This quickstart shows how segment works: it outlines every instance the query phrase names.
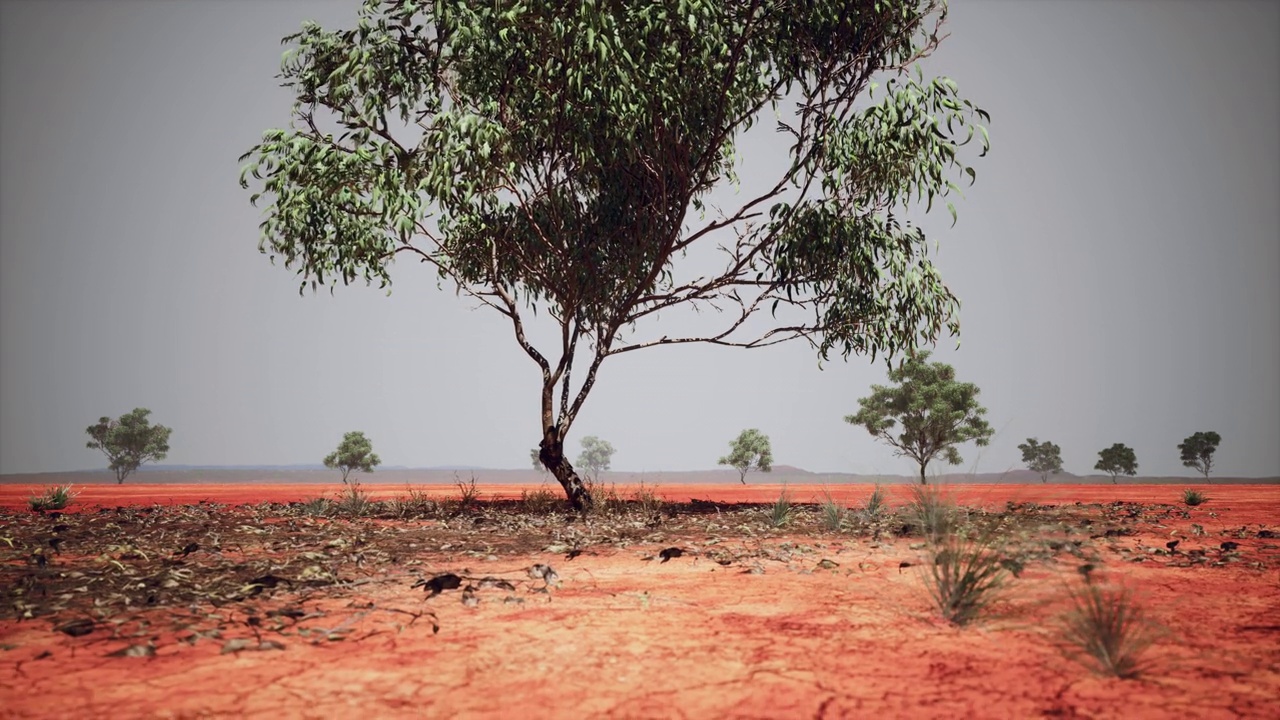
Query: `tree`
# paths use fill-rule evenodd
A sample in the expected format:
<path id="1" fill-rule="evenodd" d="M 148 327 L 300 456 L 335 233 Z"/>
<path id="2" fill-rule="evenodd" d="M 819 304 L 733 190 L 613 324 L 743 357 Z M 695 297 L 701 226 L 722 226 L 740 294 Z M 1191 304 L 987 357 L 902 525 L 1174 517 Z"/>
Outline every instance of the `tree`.
<path id="1" fill-rule="evenodd" d="M 740 474 L 740 480 L 745 486 L 745 474 L 751 470 L 758 470 L 771 473 L 772 465 L 772 457 L 770 441 L 767 435 L 755 428 L 743 430 L 737 438 L 730 443 L 731 449 L 730 454 L 719 459 L 718 464 L 733 466 Z"/>
<path id="2" fill-rule="evenodd" d="M 1181 461 L 1184 466 L 1193 468 L 1202 473 L 1204 477 L 1208 480 L 1213 464 L 1213 457 L 1221 440 L 1221 436 L 1217 432 L 1210 431 L 1206 432 L 1198 432 L 1186 438 L 1178 447 L 1181 454 Z"/>
<path id="3" fill-rule="evenodd" d="M 1134 450 L 1123 443 L 1116 443 L 1109 448 L 1099 451 L 1099 459 L 1094 468 L 1112 476 L 1113 484 L 1117 484 L 1117 476 L 1121 474 L 1132 476 L 1136 475 L 1138 467 Z"/>
<path id="4" fill-rule="evenodd" d="M 546 473 L 546 468 L 543 464 L 540 457 L 540 451 L 537 447 L 530 450 L 531 456 L 531 462 L 534 470 L 540 473 Z"/>
<path id="5" fill-rule="evenodd" d="M 342 471 L 342 483 L 347 484 L 349 474 L 354 470 L 359 470 L 366 473 L 371 473 L 375 467 L 381 463 L 380 457 L 372 452 L 372 443 L 362 432 L 358 431 L 346 432 L 337 449 L 324 458 L 323 463 L 325 467 Z"/>
<path id="6" fill-rule="evenodd" d="M 258 248 L 301 276 L 300 292 L 359 281 L 389 287 L 395 257 L 427 263 L 441 282 L 508 319 L 516 343 L 540 370 L 540 457 L 577 509 L 588 510 L 592 498 L 564 453 L 563 445 L 607 358 L 652 347 L 690 342 L 753 349 L 793 340 L 807 341 L 824 361 L 832 351 L 892 358 L 959 331 L 958 302 L 931 261 L 924 232 L 904 219 L 914 206 L 929 208 L 957 188 L 952 178 L 976 178 L 960 147 L 977 137 L 985 155 L 989 115 L 963 97 L 949 77 L 925 79 L 918 62 L 936 50 L 947 11 L 943 0 L 788 3 L 659 2 L 593 3 L 451 3 L 366 0 L 354 30 L 331 31 L 309 21 L 292 36 L 279 76 L 295 97 L 289 128 L 269 130 L 242 158 L 241 185 L 256 181 L 251 202 L 269 197 Z M 736 186 L 740 137 L 758 121 L 775 121 L 790 158 L 737 203 L 720 206 L 709 195 L 717 187 Z M 686 335 L 669 336 L 653 326 L 657 314 L 682 311 L 708 324 Z M 546 323 L 550 344 L 535 345 L 534 323 Z M 722 264 L 685 267 L 691 253 Z"/>
<path id="7" fill-rule="evenodd" d="M 1036 438 L 1028 438 L 1026 442 L 1017 446 L 1022 453 L 1022 460 L 1030 470 L 1039 474 L 1042 479 L 1042 483 L 1046 483 L 1049 475 L 1062 472 L 1062 462 L 1059 445 L 1049 442 L 1039 443 Z"/>
<path id="8" fill-rule="evenodd" d="M 165 458 L 170 448 L 168 443 L 173 429 L 159 425 L 152 426 L 148 418 L 151 410 L 137 407 L 131 412 L 123 415 L 117 420 L 102 416 L 98 423 L 85 429 L 91 440 L 87 444 L 87 448 L 101 450 L 110 460 L 109 468 L 115 473 L 118 484 L 122 484 L 127 476 L 135 471 L 145 462 L 157 462 Z"/>
<path id="9" fill-rule="evenodd" d="M 953 465 L 963 462 L 955 446 L 972 440 L 978 446 L 987 446 L 994 431 L 984 418 L 986 411 L 977 401 L 980 390 L 974 384 L 957 382 L 952 366 L 938 362 L 928 362 L 930 352 L 924 351 L 889 372 L 889 379 L 896 387 L 873 385 L 871 395 L 858 401 L 861 407 L 857 414 L 844 417 L 846 422 L 864 427 L 868 432 L 895 448 L 895 455 L 912 458 L 919 465 L 921 485 L 926 484 L 926 466 L 938 456 Z"/>
<path id="10" fill-rule="evenodd" d="M 614 448 L 609 442 L 602 440 L 595 436 L 586 436 L 581 441 L 582 451 L 577 459 L 577 464 L 587 472 L 593 483 L 597 480 L 600 472 L 609 470 L 612 456 L 615 452 Z"/>

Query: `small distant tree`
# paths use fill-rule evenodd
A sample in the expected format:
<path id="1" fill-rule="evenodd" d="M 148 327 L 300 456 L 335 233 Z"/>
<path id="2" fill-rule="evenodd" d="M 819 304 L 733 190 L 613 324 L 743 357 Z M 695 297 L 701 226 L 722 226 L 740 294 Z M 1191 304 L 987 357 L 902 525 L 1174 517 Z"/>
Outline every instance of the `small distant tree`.
<path id="1" fill-rule="evenodd" d="M 1198 432 L 1186 438 L 1178 447 L 1183 465 L 1197 470 L 1208 480 L 1213 465 L 1214 455 L 1221 440 L 1220 435 L 1212 430 L 1207 432 Z"/>
<path id="2" fill-rule="evenodd" d="M 115 473 L 118 484 L 122 484 L 127 476 L 137 470 L 143 463 L 164 460 L 167 454 L 172 429 L 161 425 L 152 426 L 148 418 L 151 410 L 137 407 L 131 412 L 123 415 L 117 420 L 102 416 L 98 423 L 85 429 L 91 440 L 87 444 L 87 448 L 101 450 L 110 460 L 110 469 Z"/>
<path id="3" fill-rule="evenodd" d="M 343 439 L 336 450 L 323 459 L 323 463 L 327 468 L 338 469 L 342 472 L 342 482 L 347 485 L 349 474 L 354 470 L 359 470 L 366 473 L 372 473 L 375 466 L 381 463 L 380 457 L 372 452 L 372 443 L 361 431 L 354 431 L 345 433 Z"/>
<path id="4" fill-rule="evenodd" d="M 576 461 L 578 466 L 584 468 L 593 483 L 598 479 L 599 473 L 610 469 L 611 459 L 616 450 L 609 442 L 602 440 L 595 436 L 586 436 L 581 441 L 582 451 Z"/>
<path id="5" fill-rule="evenodd" d="M 1025 443 L 1018 445 L 1018 449 L 1022 452 L 1022 460 L 1030 470 L 1039 474 L 1042 479 L 1042 483 L 1046 483 L 1049 475 L 1062 472 L 1062 462 L 1059 445 L 1049 442 L 1039 443 L 1036 438 L 1028 438 Z"/>
<path id="6" fill-rule="evenodd" d="M 540 473 L 546 473 L 547 469 L 540 459 L 540 450 L 537 448 L 532 448 L 530 452 L 532 466 L 534 470 Z"/>
<path id="7" fill-rule="evenodd" d="M 956 382 L 954 367 L 944 363 L 928 362 L 929 352 L 924 351 L 889 371 L 889 379 L 896 387 L 873 385 L 871 396 L 859 400 L 860 412 L 845 417 L 846 422 L 863 427 L 874 436 L 894 447 L 897 455 L 911 458 L 919 465 L 921 484 L 926 484 L 926 469 L 929 462 L 940 457 L 953 466 L 963 461 L 955 446 L 972 440 L 978 446 L 986 446 L 994 432 L 984 417 L 987 410 L 978 403 L 979 388 L 974 384 Z"/>
<path id="8" fill-rule="evenodd" d="M 1117 476 L 1121 474 L 1132 476 L 1136 475 L 1138 467 L 1134 450 L 1123 443 L 1116 443 L 1109 448 L 1099 451 L 1099 461 L 1094 465 L 1096 469 L 1108 474 L 1112 477 L 1113 484 L 1117 484 Z"/>
<path id="9" fill-rule="evenodd" d="M 772 457 L 770 441 L 767 435 L 755 428 L 743 430 L 737 438 L 730 443 L 732 449 L 728 455 L 719 459 L 718 464 L 733 466 L 740 474 L 740 482 L 745 485 L 745 475 L 752 470 L 771 472 L 772 466 Z"/>

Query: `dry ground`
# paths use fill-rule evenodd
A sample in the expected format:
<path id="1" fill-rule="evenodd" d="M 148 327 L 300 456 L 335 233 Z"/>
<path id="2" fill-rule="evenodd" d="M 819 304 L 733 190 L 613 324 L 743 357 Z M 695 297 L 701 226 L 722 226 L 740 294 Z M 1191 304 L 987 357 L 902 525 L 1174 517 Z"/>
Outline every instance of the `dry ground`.
<path id="1" fill-rule="evenodd" d="M 678 487 L 669 495 L 622 487 L 608 509 L 587 518 L 568 517 L 553 500 L 507 486 L 479 487 L 477 501 L 463 505 L 457 488 L 370 487 L 374 517 L 352 517 L 331 502 L 300 502 L 333 491 L 332 486 L 87 486 L 67 512 L 40 515 L 24 509 L 35 487 L 0 485 L 0 717 L 575 717 L 1280 717 L 1280 486 L 1201 486 L 1210 502 L 1191 509 L 1180 502 L 1180 488 L 1165 486 L 956 486 L 945 489 L 977 525 L 1000 528 L 1010 575 L 1006 594 L 977 622 L 960 628 L 941 621 L 925 587 L 928 550 L 907 509 L 907 488 L 890 488 L 889 509 L 876 520 L 850 514 L 841 530 L 825 528 L 819 504 L 801 505 L 781 529 L 767 518 L 780 487 Z M 1162 632 L 1139 679 L 1109 679 L 1067 656 L 1057 626 L 1086 565 L 1098 582 L 1131 586 Z M 860 507 L 872 488 L 839 485 L 830 494 L 842 506 Z M 796 502 L 815 503 L 825 497 L 822 488 L 791 487 Z"/>

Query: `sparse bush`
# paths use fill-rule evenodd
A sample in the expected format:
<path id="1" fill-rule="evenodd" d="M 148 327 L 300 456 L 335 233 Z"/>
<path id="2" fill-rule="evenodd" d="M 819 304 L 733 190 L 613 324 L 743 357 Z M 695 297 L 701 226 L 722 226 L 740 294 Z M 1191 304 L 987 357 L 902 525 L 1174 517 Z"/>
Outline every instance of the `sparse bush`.
<path id="1" fill-rule="evenodd" d="M 41 512 L 65 509 L 78 493 L 74 492 L 71 484 L 47 487 L 43 494 L 30 497 L 28 503 L 31 510 Z"/>
<path id="2" fill-rule="evenodd" d="M 1104 674 L 1126 679 L 1137 677 L 1149 666 L 1140 658 L 1159 636 L 1157 626 L 1150 621 L 1130 590 L 1124 587 L 1103 587 L 1087 575 L 1080 589 L 1068 588 L 1073 607 L 1062 619 L 1063 638 L 1068 655 Z"/>
<path id="3" fill-rule="evenodd" d="M 439 503 L 430 497 L 422 490 L 406 485 L 406 498 L 394 498 L 388 501 L 388 507 L 392 514 L 399 518 L 416 517 L 436 514 L 439 510 Z"/>
<path id="4" fill-rule="evenodd" d="M 524 511 L 533 514 L 548 514 L 561 508 L 564 504 L 564 499 L 544 484 L 537 489 L 532 491 L 526 490 L 522 491 L 521 500 L 521 505 Z"/>
<path id="5" fill-rule="evenodd" d="M 588 489 L 594 500 L 593 510 L 598 513 L 609 514 L 615 514 L 625 510 L 625 501 L 619 494 L 615 483 L 610 482 L 608 486 L 592 481 L 588 481 Z"/>
<path id="6" fill-rule="evenodd" d="M 479 497 L 479 492 L 477 486 L 477 481 L 473 472 L 467 481 L 460 480 L 455 472 L 455 485 L 459 490 L 460 496 L 459 501 L 462 509 L 468 508 L 475 504 Z"/>
<path id="7" fill-rule="evenodd" d="M 368 494 L 362 489 L 358 480 L 351 478 L 332 507 L 339 514 L 352 517 L 363 517 L 372 513 L 379 504 L 371 499 Z"/>
<path id="8" fill-rule="evenodd" d="M 789 494 L 785 486 L 769 510 L 768 521 L 771 527 L 780 528 L 784 526 L 790 519 L 795 509 L 791 502 Z"/>
<path id="9" fill-rule="evenodd" d="M 1189 506 L 1198 506 L 1207 501 L 1207 497 L 1202 493 L 1194 489 L 1188 488 L 1183 491 L 1182 498 L 1184 503 Z"/>
<path id="10" fill-rule="evenodd" d="M 656 488 L 652 488 L 646 487 L 642 481 L 632 493 L 632 499 L 637 505 L 643 514 L 648 515 L 655 515 L 660 513 L 664 505 L 664 501 L 655 492 Z"/>
<path id="11" fill-rule="evenodd" d="M 1009 571 L 1002 557 L 1000 536 L 992 530 L 984 530 L 975 537 L 967 537 L 956 528 L 950 526 L 945 535 L 938 536 L 931 543 L 931 558 L 925 573 L 925 582 L 931 597 L 944 619 L 956 625 L 964 625 L 978 618 L 1001 594 L 1007 585 Z"/>

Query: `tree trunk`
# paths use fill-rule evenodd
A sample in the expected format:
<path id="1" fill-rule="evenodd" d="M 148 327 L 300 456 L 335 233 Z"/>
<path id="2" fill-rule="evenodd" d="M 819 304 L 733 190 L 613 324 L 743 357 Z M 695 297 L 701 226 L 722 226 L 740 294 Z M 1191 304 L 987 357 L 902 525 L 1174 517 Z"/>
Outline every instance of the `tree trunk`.
<path id="1" fill-rule="evenodd" d="M 927 485 L 926 473 L 926 464 L 922 463 L 920 466 L 920 479 L 921 485 Z"/>
<path id="2" fill-rule="evenodd" d="M 570 503 L 578 512 L 589 512 L 593 506 L 593 500 L 588 490 L 563 452 L 563 444 L 556 426 L 547 427 L 540 445 L 539 458 L 543 464 L 561 484 Z"/>

